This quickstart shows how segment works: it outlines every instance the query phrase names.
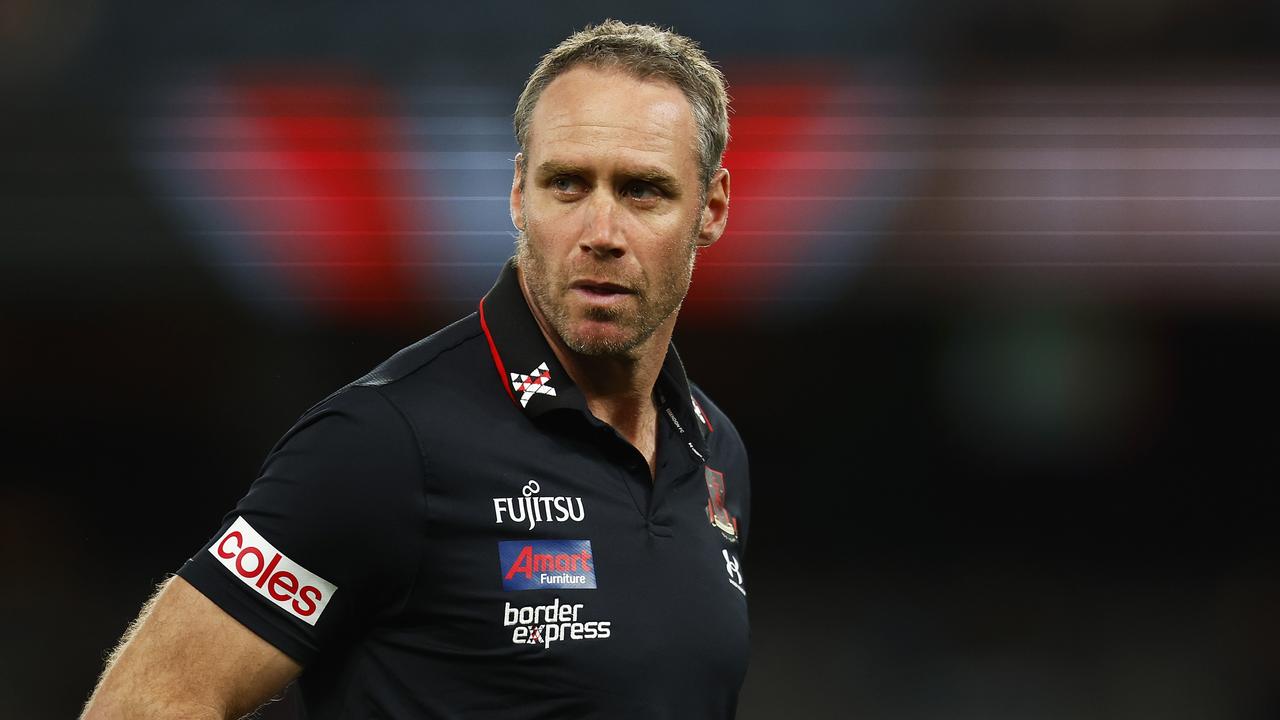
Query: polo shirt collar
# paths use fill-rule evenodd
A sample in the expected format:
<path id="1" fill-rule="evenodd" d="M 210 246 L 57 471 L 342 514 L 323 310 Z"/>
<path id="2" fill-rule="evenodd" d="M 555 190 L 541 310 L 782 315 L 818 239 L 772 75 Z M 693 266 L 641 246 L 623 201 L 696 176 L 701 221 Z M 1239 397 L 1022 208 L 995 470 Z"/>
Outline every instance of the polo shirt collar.
<path id="1" fill-rule="evenodd" d="M 555 410 L 571 409 L 590 416 L 584 396 L 557 359 L 536 321 L 520 287 L 514 257 L 505 264 L 493 288 L 480 300 L 479 317 L 504 393 L 528 416 L 535 419 Z M 668 416 L 677 430 L 702 457 L 707 451 L 707 436 L 710 429 L 700 408 L 696 408 L 682 363 L 673 344 L 669 344 L 655 389 L 659 413 Z"/>

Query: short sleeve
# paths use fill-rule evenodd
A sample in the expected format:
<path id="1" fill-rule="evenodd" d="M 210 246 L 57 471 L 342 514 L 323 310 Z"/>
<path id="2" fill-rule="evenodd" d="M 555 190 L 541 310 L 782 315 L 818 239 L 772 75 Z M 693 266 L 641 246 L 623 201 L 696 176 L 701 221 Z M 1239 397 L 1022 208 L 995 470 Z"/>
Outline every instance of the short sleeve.
<path id="1" fill-rule="evenodd" d="M 406 419 L 376 387 L 353 386 L 340 391 L 305 414 L 271 451 L 258 478 L 209 542 L 177 573 L 245 626 L 304 665 L 329 646 L 340 643 L 403 602 L 412 587 L 422 549 L 422 528 L 426 512 L 423 484 L 425 465 L 416 436 Z"/>

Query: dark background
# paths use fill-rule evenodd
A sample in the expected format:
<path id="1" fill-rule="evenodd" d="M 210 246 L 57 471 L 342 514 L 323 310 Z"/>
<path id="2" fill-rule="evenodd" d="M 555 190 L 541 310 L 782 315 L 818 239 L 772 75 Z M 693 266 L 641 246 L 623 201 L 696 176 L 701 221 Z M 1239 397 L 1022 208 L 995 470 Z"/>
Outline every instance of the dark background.
<path id="1" fill-rule="evenodd" d="M 730 5 L 627 5 L 219 4 L 206 7 L 11 0 L 0 12 L 0 244 L 4 462 L 0 466 L 0 716 L 72 717 L 91 689 L 103 657 L 155 585 L 199 548 L 252 479 L 266 451 L 304 409 L 400 348 L 472 309 L 511 248 L 505 201 L 513 144 L 507 123 L 518 89 L 540 54 L 575 29 L 608 16 L 672 25 L 700 41 L 728 74 L 736 110 L 729 156 L 735 199 L 728 234 L 702 257 L 677 340 L 691 374 L 734 419 L 752 451 L 754 511 L 746 568 L 755 647 L 740 718 L 1274 718 L 1280 716 L 1275 397 L 1280 289 L 1280 13 L 1274 4 L 1198 0 Z"/>

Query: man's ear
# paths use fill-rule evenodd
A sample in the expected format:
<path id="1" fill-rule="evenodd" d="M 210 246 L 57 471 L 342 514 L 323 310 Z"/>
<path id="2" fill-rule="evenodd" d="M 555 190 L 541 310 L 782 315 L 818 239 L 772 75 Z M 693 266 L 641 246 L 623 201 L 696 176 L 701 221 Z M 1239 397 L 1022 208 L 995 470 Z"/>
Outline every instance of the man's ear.
<path id="1" fill-rule="evenodd" d="M 514 172 L 509 201 L 509 211 L 511 220 L 516 229 L 522 231 L 526 229 L 522 227 L 523 209 L 523 189 L 524 158 L 522 153 L 518 153 L 514 159 Z"/>
<path id="2" fill-rule="evenodd" d="M 729 171 L 722 167 L 715 174 L 708 188 L 706 196 L 706 202 L 701 212 L 702 218 L 696 243 L 698 247 L 708 247 L 717 241 L 723 233 L 727 224 L 730 194 L 730 178 Z"/>

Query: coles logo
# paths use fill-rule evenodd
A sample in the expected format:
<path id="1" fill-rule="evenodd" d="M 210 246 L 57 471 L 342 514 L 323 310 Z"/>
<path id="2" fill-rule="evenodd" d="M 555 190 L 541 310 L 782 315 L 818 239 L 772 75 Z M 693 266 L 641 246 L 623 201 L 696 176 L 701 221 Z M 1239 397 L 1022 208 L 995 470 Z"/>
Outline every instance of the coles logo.
<path id="1" fill-rule="evenodd" d="M 513 591 L 552 588 L 575 589 L 596 589 L 596 579 L 590 540 L 530 540 L 526 541 L 499 541 L 500 567 L 504 590 Z"/>
<path id="2" fill-rule="evenodd" d="M 258 593 L 300 620 L 314 626 L 330 600 L 337 587 L 283 555 L 260 535 L 243 517 L 237 517 L 227 531 L 209 548 L 209 552 L 225 567 Z"/>

